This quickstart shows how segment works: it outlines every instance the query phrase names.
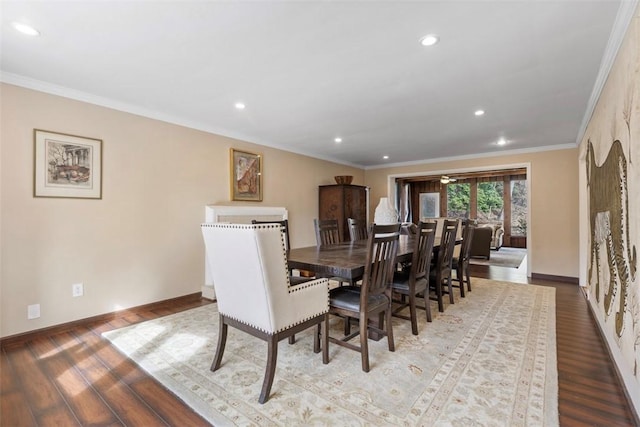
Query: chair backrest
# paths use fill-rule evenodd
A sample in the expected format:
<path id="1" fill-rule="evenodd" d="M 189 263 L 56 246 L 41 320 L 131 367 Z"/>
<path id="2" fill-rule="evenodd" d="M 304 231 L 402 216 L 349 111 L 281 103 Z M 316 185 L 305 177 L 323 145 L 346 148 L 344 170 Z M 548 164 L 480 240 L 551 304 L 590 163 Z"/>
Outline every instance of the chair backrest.
<path id="1" fill-rule="evenodd" d="M 389 225 L 381 225 L 371 224 L 369 234 L 365 267 L 361 289 L 361 307 L 365 305 L 369 295 L 379 295 L 390 289 L 390 285 L 396 266 L 396 260 L 400 231 L 400 223 Z"/>
<path id="2" fill-rule="evenodd" d="M 347 220 L 350 237 L 350 241 L 363 240 L 368 239 L 368 230 L 367 226 L 366 221 L 358 220 L 352 218 L 348 218 Z"/>
<path id="3" fill-rule="evenodd" d="M 437 222 L 420 222 L 417 227 L 417 235 L 415 239 L 415 244 L 412 257 L 412 261 L 410 273 L 410 284 L 414 284 L 418 280 L 425 278 L 428 280 L 430 266 L 433 253 L 433 249 L 437 225 Z"/>
<path id="4" fill-rule="evenodd" d="M 285 244 L 285 248 L 288 252 L 291 249 L 290 244 L 288 221 L 287 219 L 281 220 L 274 220 L 270 221 L 266 220 L 257 220 L 253 219 L 251 223 L 254 224 L 271 224 L 269 223 L 278 224 L 282 225 L 282 229 Z"/>
<path id="5" fill-rule="evenodd" d="M 201 227 L 206 248 L 207 260 L 212 274 L 218 307 L 220 313 L 260 329 L 268 333 L 272 333 L 299 320 L 295 319 L 297 312 L 291 306 L 290 295 L 297 287 L 287 286 L 288 280 L 287 259 L 280 224 L 263 224 L 259 225 L 237 224 L 205 223 Z"/>
<path id="6" fill-rule="evenodd" d="M 462 237 L 462 245 L 458 261 L 460 263 L 468 263 L 470 255 L 472 244 L 473 237 L 475 233 L 476 226 L 473 223 L 467 222 L 464 227 Z"/>
<path id="7" fill-rule="evenodd" d="M 335 244 L 340 243 L 339 227 L 337 219 L 322 220 L 314 219 L 314 226 L 316 235 L 317 245 L 320 246 Z"/>
<path id="8" fill-rule="evenodd" d="M 443 229 L 441 237 L 436 268 L 441 275 L 451 270 L 452 263 L 459 221 L 457 220 L 452 220 L 446 219 L 443 224 Z"/>

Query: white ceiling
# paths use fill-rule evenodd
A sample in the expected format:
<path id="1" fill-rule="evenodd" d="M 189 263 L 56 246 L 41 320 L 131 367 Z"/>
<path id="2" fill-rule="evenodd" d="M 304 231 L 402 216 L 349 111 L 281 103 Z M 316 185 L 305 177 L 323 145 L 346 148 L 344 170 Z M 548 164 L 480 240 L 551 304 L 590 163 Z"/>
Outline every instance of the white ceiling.
<path id="1" fill-rule="evenodd" d="M 576 144 L 584 121 L 590 113 L 592 95 L 621 1 L 531 1 L 377 1 L 324 2 L 316 1 L 190 2 L 2 1 L 1 68 L 4 81 L 298 153 L 365 167 L 510 150 L 531 150 Z M 28 22 L 40 31 L 40 37 L 29 38 L 13 30 L 12 21 Z M 427 49 L 418 40 L 428 32 L 440 35 L 440 43 Z M 504 148 L 494 145 L 501 136 L 510 141 Z M 241 112 L 233 107 L 238 100 L 248 106 Z M 487 112 L 482 118 L 473 115 L 479 107 Z M 344 138 L 341 144 L 334 143 L 335 136 Z"/>

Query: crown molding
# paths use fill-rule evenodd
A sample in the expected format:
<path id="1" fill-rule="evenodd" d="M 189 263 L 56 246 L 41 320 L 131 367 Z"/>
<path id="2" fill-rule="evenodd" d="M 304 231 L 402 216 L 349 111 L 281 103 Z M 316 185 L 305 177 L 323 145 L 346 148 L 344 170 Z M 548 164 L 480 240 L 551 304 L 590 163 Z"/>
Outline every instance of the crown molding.
<path id="1" fill-rule="evenodd" d="M 603 56 L 598 74 L 590 97 L 587 106 L 576 140 L 576 146 L 580 144 L 583 138 L 609 74 L 614 63 L 618 52 L 637 9 L 638 4 L 640 0 L 622 0 Z"/>
<path id="2" fill-rule="evenodd" d="M 338 164 L 363 169 L 363 165 L 356 164 L 338 159 L 319 155 L 301 150 L 296 150 L 225 129 L 215 128 L 208 124 L 202 123 L 148 109 L 132 104 L 122 102 L 88 93 L 15 74 L 5 72 L 0 70 L 0 82 L 70 99 L 104 107 L 119 111 L 144 117 L 217 135 L 272 148 Z"/>
<path id="3" fill-rule="evenodd" d="M 508 150 L 504 150 L 497 152 L 487 152 L 474 154 L 418 160 L 407 162 L 390 163 L 382 165 L 366 166 L 363 168 L 366 170 L 382 169 L 387 168 L 420 165 L 446 162 L 451 161 L 459 161 L 473 159 L 493 157 L 500 157 L 523 154 L 569 149 L 575 149 L 576 145 L 573 143 L 568 143 L 566 144 L 562 144 L 547 146 Z"/>

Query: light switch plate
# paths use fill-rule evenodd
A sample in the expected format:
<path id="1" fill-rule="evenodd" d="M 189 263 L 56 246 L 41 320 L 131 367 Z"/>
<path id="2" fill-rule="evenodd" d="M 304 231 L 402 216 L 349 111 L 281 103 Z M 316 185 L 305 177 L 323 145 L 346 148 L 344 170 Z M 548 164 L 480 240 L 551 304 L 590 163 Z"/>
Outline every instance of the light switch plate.
<path id="1" fill-rule="evenodd" d="M 72 284 L 72 296 L 75 297 L 83 296 L 84 292 L 82 283 Z"/>
<path id="2" fill-rule="evenodd" d="M 40 317 L 40 304 L 35 304 L 31 305 L 28 305 L 27 309 L 27 316 L 28 320 L 35 319 Z"/>

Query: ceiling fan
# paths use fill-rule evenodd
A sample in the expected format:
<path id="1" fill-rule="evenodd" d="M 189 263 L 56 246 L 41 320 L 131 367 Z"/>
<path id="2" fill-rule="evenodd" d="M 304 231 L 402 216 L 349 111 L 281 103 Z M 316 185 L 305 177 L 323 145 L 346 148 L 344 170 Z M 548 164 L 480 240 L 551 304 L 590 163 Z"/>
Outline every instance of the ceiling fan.
<path id="1" fill-rule="evenodd" d="M 452 183 L 457 181 L 457 179 L 456 178 L 452 178 L 448 176 L 444 175 L 442 175 L 440 179 L 440 182 L 443 184 L 447 184 Z"/>

